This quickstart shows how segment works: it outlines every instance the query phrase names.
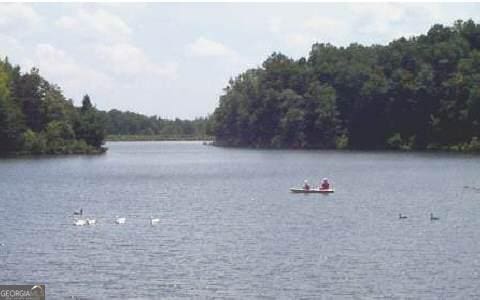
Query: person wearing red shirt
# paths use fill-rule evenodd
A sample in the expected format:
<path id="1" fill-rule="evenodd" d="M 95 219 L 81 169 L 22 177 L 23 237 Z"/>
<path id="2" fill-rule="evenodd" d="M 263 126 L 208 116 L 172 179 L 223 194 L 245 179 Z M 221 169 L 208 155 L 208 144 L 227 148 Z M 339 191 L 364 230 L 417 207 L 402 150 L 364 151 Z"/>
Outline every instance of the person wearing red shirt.
<path id="1" fill-rule="evenodd" d="M 328 190 L 330 187 L 330 185 L 327 178 L 324 178 L 322 181 L 321 186 L 320 184 L 320 189 L 324 190 Z"/>

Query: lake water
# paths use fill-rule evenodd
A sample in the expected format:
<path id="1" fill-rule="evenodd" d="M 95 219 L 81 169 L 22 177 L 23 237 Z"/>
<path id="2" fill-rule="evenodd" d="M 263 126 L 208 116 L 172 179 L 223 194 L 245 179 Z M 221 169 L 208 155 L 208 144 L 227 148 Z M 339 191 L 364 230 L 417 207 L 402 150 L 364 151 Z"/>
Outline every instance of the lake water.
<path id="1" fill-rule="evenodd" d="M 118 299 L 197 298 L 334 299 L 394 298 L 435 299 L 471 299 L 480 297 L 480 191 L 463 186 L 480 187 L 480 157 L 467 155 L 411 153 L 255 150 L 215 148 L 196 142 L 120 142 L 108 144 L 109 153 L 99 156 L 67 156 L 51 158 L 0 159 L 0 284 L 46 283 L 47 298 Z M 302 185 L 304 178 L 315 184 L 323 177 L 330 177 L 336 192 L 330 195 L 290 194 L 288 188 Z M 72 212 L 82 207 L 85 215 L 97 218 L 98 225 L 74 226 Z M 126 224 L 114 225 L 115 216 L 126 216 Z M 149 225 L 150 216 L 161 218 L 158 225 Z M 431 221 L 429 215 L 432 211 L 440 220 Z M 399 220 L 399 213 L 407 215 L 408 219 Z"/>

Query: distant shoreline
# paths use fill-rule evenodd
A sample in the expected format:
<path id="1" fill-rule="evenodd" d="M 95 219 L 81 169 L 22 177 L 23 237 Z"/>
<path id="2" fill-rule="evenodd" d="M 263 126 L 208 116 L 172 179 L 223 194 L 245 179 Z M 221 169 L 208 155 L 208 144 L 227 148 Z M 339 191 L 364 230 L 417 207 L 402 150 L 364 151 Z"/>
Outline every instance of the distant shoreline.
<path id="1" fill-rule="evenodd" d="M 171 136 L 149 135 L 109 135 L 106 139 L 107 142 L 118 141 L 213 141 L 215 137 L 209 136 Z"/>
<path id="2" fill-rule="evenodd" d="M 276 150 L 320 151 L 350 152 L 380 152 L 403 153 L 453 153 L 475 155 L 480 155 L 480 151 L 475 149 L 476 150 L 471 150 L 457 146 L 449 146 L 426 148 L 422 149 L 408 148 L 395 149 L 391 148 L 331 148 L 309 147 L 264 147 L 248 145 L 233 145 L 212 140 L 209 144 L 210 145 L 223 148 L 250 149 L 265 150 L 278 151 Z"/>
<path id="3" fill-rule="evenodd" d="M 140 135 L 111 135 L 106 137 L 106 142 L 126 142 L 149 141 L 194 141 L 205 142 L 203 144 L 223 148 L 267 150 L 275 151 L 282 150 L 316 151 L 354 152 L 371 152 L 410 153 L 440 153 L 480 155 L 480 152 L 476 151 L 470 151 L 449 147 L 426 149 L 389 149 L 387 148 L 383 149 L 379 148 L 371 149 L 356 149 L 346 148 L 342 149 L 330 148 L 314 148 L 306 147 L 302 148 L 288 147 L 257 147 L 250 145 L 232 145 L 225 143 L 220 143 L 216 142 L 214 137 L 210 136 L 200 137 L 191 136 L 171 137 L 160 136 Z"/>

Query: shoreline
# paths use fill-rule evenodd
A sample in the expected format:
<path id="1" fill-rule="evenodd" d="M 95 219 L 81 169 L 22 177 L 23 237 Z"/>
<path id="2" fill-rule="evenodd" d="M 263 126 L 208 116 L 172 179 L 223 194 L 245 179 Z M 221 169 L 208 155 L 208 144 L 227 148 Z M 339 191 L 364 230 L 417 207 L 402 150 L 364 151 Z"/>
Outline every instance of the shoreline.
<path id="1" fill-rule="evenodd" d="M 429 154 L 440 153 L 450 154 L 454 153 L 459 154 L 480 155 L 480 151 L 470 150 L 457 149 L 449 147 L 435 148 L 427 149 L 429 148 L 421 149 L 405 149 L 373 148 L 369 149 L 341 148 L 343 149 L 335 148 L 324 148 L 306 147 L 302 148 L 290 147 L 262 147 L 247 145 L 237 146 L 220 143 L 213 141 L 209 144 L 216 147 L 225 148 L 239 149 L 258 150 L 262 150 L 279 151 L 283 150 L 300 151 L 324 151 L 347 152 L 372 152 L 370 153 L 379 152 L 404 153 L 425 153 Z"/>
<path id="2" fill-rule="evenodd" d="M 21 151 L 17 152 L 7 153 L 0 155 L 0 159 L 6 158 L 33 157 L 37 158 L 38 157 L 49 157 L 72 156 L 95 156 L 107 154 L 108 148 L 103 146 L 101 148 L 87 151 L 68 152 L 48 153 L 34 153 L 26 151 Z"/>
<path id="3" fill-rule="evenodd" d="M 124 142 L 147 141 L 206 141 L 213 142 L 215 137 L 209 136 L 179 136 L 175 137 L 148 135 L 108 135 L 105 141 L 108 142 L 124 141 Z"/>

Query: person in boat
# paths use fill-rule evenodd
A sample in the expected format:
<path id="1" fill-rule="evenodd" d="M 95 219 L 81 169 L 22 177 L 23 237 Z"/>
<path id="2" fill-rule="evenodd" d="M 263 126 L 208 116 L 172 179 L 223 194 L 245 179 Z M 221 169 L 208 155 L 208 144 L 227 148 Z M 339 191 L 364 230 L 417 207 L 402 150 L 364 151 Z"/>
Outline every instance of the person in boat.
<path id="1" fill-rule="evenodd" d="M 323 178 L 323 179 L 320 185 L 320 189 L 323 190 L 328 190 L 330 188 L 330 184 L 327 178 Z"/>
<path id="2" fill-rule="evenodd" d="M 308 185 L 308 181 L 306 180 L 304 180 L 304 184 L 303 189 L 308 191 L 309 189 L 310 191 L 310 186 Z"/>

